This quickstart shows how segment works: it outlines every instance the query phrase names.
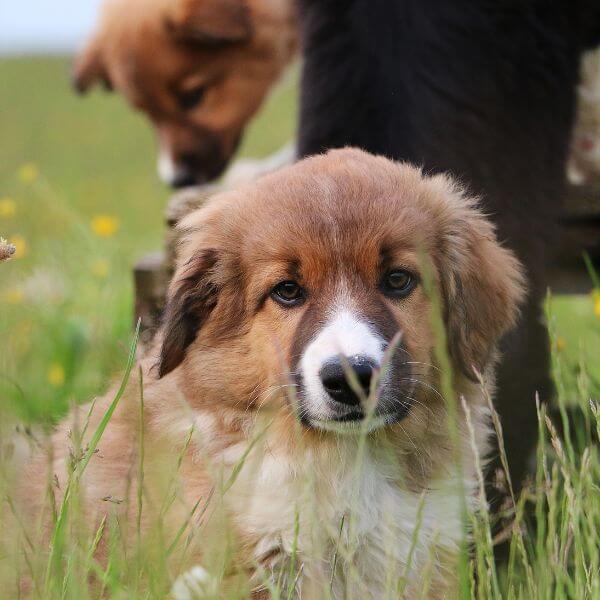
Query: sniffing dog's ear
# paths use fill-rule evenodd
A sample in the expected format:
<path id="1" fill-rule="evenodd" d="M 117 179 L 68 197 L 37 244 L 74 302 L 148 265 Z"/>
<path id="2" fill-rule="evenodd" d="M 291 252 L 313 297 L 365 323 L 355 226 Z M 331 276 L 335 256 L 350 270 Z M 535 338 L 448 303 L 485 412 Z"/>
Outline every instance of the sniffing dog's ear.
<path id="1" fill-rule="evenodd" d="M 103 60 L 100 41 L 98 37 L 94 36 L 89 42 L 85 49 L 77 56 L 72 72 L 71 79 L 73 88 L 79 93 L 84 94 L 96 83 L 102 83 L 105 89 L 112 90 L 112 86 Z"/>
<path id="2" fill-rule="evenodd" d="M 490 358 L 490 354 L 505 332 L 515 325 L 521 304 L 525 296 L 525 280 L 521 265 L 512 252 L 498 244 L 492 225 L 472 206 L 461 214 L 448 238 L 450 250 L 446 266 L 442 268 L 442 284 L 446 298 L 446 322 L 450 355 L 459 369 L 469 378 L 475 379 L 473 367 L 482 373 Z"/>
<path id="3" fill-rule="evenodd" d="M 246 41 L 251 37 L 253 30 L 248 7 L 245 0 L 177 0 L 174 4 L 173 9 L 166 19 L 166 25 L 176 39 L 189 42 L 196 42 L 209 45 L 215 45 Z"/>
<path id="4" fill-rule="evenodd" d="M 218 258 L 217 250 L 207 249 L 194 256 L 176 272 L 170 287 L 168 300 L 163 323 L 164 334 L 158 367 L 159 378 L 165 376 L 179 365 L 184 358 L 187 347 L 194 341 L 200 328 L 210 315 L 218 300 L 219 288 L 214 276 Z"/>

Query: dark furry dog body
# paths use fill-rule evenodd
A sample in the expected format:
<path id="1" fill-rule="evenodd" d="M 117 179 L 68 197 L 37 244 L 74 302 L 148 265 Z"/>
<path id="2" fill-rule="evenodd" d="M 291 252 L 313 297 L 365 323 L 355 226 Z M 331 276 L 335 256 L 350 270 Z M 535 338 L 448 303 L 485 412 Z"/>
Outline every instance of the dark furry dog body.
<path id="1" fill-rule="evenodd" d="M 574 112 L 574 94 L 581 51 L 600 41 L 600 3 L 585 0 L 555 3 L 531 1 L 359 0 L 349 1 L 301 0 L 301 15 L 305 63 L 303 72 L 299 148 L 300 157 L 347 144 L 422 165 L 428 172 L 450 171 L 483 198 L 484 208 L 498 226 L 500 238 L 515 250 L 526 267 L 529 280 L 529 295 L 518 329 L 505 338 L 499 380 L 498 409 L 503 420 L 506 446 L 514 480 L 520 481 L 536 436 L 535 394 L 546 400 L 551 394 L 548 342 L 541 306 L 546 286 L 545 272 L 557 237 L 555 221 L 564 187 L 565 164 Z"/>

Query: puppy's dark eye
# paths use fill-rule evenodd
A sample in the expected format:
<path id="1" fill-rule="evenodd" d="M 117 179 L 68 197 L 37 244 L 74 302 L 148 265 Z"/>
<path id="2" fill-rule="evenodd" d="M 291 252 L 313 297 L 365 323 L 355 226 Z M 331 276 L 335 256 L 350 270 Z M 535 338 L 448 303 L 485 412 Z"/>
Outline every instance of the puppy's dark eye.
<path id="1" fill-rule="evenodd" d="M 200 86 L 186 91 L 182 91 L 177 94 L 177 99 L 180 107 L 185 110 L 189 110 L 193 108 L 200 103 L 203 99 L 206 90 L 206 86 Z"/>
<path id="2" fill-rule="evenodd" d="M 383 293 L 390 296 L 401 298 L 408 296 L 416 286 L 418 281 L 417 277 L 408 271 L 403 269 L 395 269 L 388 272 L 383 279 L 381 286 Z"/>
<path id="3" fill-rule="evenodd" d="M 288 307 L 296 306 L 302 303 L 305 298 L 305 293 L 301 286 L 293 281 L 289 280 L 278 283 L 271 292 L 271 297 L 277 302 L 283 306 Z"/>

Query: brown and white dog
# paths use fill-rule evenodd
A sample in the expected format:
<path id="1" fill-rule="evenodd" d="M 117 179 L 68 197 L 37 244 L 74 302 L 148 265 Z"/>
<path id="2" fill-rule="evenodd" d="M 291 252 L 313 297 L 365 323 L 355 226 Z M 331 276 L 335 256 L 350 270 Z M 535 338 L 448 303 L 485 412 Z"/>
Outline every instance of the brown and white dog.
<path id="1" fill-rule="evenodd" d="M 158 170 L 163 182 L 176 187 L 202 183 L 218 176 L 232 157 L 247 123 L 260 106 L 266 94 L 294 55 L 297 43 L 294 3 L 289 0 L 106 0 L 98 26 L 87 47 L 77 59 L 73 76 L 74 86 L 82 93 L 97 81 L 123 94 L 129 103 L 146 114 L 156 128 L 160 147 Z"/>
<path id="2" fill-rule="evenodd" d="M 348 148 L 301 161 L 239 189 L 216 196 L 180 224 L 187 233 L 172 284 L 163 329 L 156 352 L 142 363 L 144 382 L 145 487 L 155 499 L 160 492 L 150 482 L 167 455 L 182 452 L 179 496 L 161 527 L 174 535 L 199 499 L 212 496 L 226 517 L 205 519 L 187 555 L 192 563 L 215 567 L 207 531 L 228 522 L 235 540 L 235 571 L 249 574 L 248 590 L 265 597 L 265 573 L 278 582 L 297 566 L 292 582 L 304 598 L 321 598 L 330 588 L 333 597 L 383 598 L 391 577 L 406 575 L 405 595 L 410 598 L 427 568 L 432 582 L 430 597 L 441 596 L 452 587 L 456 551 L 464 534 L 460 508 L 473 500 L 477 478 L 473 446 L 483 455 L 490 435 L 486 395 L 492 389 L 496 342 L 514 322 L 523 292 L 523 277 L 514 255 L 498 244 L 492 227 L 469 198 L 445 175 L 426 177 L 417 168 Z M 94 524 L 110 509 L 135 521 L 140 385 L 132 381 L 88 466 L 82 485 L 89 524 Z M 441 394 L 443 377 L 430 288 L 438 289 L 457 406 L 457 438 L 448 426 L 449 403 Z M 65 490 L 64 472 L 70 446 L 68 422 L 53 436 L 53 467 L 59 490 Z M 88 431 L 92 432 L 113 397 L 97 402 Z M 26 480 L 43 481 L 44 461 L 33 464 Z M 150 528 L 157 500 L 146 504 L 141 528 Z M 83 407 L 77 417 L 81 424 L 89 407 Z M 477 381 L 475 369 L 484 376 L 485 386 Z"/>

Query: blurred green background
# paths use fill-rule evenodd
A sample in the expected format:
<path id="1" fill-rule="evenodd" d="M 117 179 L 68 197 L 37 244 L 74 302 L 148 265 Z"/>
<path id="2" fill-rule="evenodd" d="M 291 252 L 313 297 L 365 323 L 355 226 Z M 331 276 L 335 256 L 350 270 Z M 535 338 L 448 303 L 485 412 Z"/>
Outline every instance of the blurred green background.
<path id="1" fill-rule="evenodd" d="M 17 244 L 18 258 L 0 266 L 0 397 L 3 405 L 15 406 L 20 417 L 29 419 L 56 418 L 73 402 L 82 402 L 105 390 L 111 379 L 124 367 L 132 332 L 132 266 L 139 257 L 162 246 L 163 225 L 162 216 L 170 192 L 160 184 L 155 173 L 156 152 L 152 129 L 142 115 L 133 112 L 119 96 L 97 91 L 82 99 L 69 89 L 69 60 L 65 58 L 22 58 L 0 60 L 0 234 Z M 548 307 L 555 353 L 569 380 L 576 386 L 580 363 L 587 364 L 596 393 L 600 386 L 600 300 L 599 296 L 553 297 Z M 283 79 L 249 129 L 239 155 L 259 157 L 271 153 L 293 137 L 295 128 L 297 71 Z"/>
<path id="2" fill-rule="evenodd" d="M 153 132 L 143 115 L 133 112 L 119 95 L 96 91 L 83 98 L 74 94 L 69 85 L 70 58 L 41 58 L 0 59 L 0 235 L 17 244 L 17 258 L 0 266 L 0 399 L 16 407 L 20 416 L 31 419 L 59 416 L 72 402 L 81 402 L 106 389 L 111 377 L 124 367 L 132 333 L 133 309 L 132 268 L 138 258 L 162 246 L 163 211 L 171 192 L 159 182 L 155 172 L 156 152 Z M 259 157 L 275 151 L 295 134 L 295 71 L 281 82 L 249 129 L 239 154 Z"/>

